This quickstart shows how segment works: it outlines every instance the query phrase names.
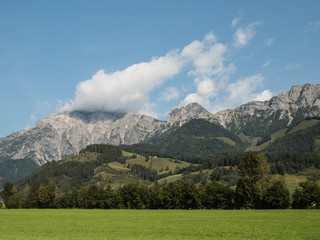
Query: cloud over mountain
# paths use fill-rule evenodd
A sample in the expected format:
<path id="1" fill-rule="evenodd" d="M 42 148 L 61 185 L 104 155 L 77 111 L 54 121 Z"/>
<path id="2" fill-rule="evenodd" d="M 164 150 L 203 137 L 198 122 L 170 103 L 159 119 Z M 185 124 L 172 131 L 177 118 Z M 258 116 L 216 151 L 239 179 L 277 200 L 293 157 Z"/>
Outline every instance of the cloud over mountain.
<path id="1" fill-rule="evenodd" d="M 195 40 L 181 49 L 172 50 L 163 56 L 154 57 L 149 61 L 134 64 L 122 70 L 108 73 L 102 70 L 93 75 L 91 79 L 78 83 L 76 90 L 74 99 L 67 102 L 59 109 L 59 112 L 80 110 L 83 111 L 97 111 L 120 112 L 132 111 L 138 113 L 156 117 L 158 114 L 156 110 L 157 106 L 155 102 L 150 100 L 150 95 L 158 91 L 158 99 L 163 102 L 180 101 L 180 105 L 183 106 L 193 102 L 197 102 L 212 111 L 221 107 L 217 106 L 214 100 L 218 95 L 223 97 L 225 101 L 223 107 L 231 107 L 236 104 L 255 99 L 258 95 L 265 96 L 266 94 L 255 93 L 257 88 L 262 87 L 264 78 L 261 74 L 242 78 L 230 83 L 231 76 L 237 69 L 231 58 L 232 47 L 239 50 L 246 45 L 254 36 L 256 32 L 256 27 L 261 23 L 255 22 L 243 27 L 241 27 L 234 32 L 232 44 L 219 42 L 217 37 L 213 32 L 209 32 L 202 40 Z M 176 86 L 171 86 L 169 81 L 179 74 L 184 74 L 186 81 L 191 81 L 193 88 L 183 92 Z M 167 87 L 161 89 L 165 82 Z M 238 24 L 233 24 L 234 27 Z"/>
<path id="2" fill-rule="evenodd" d="M 162 57 L 154 58 L 150 61 L 132 65 L 121 71 L 117 71 L 112 73 L 106 73 L 102 70 L 98 71 L 91 79 L 79 83 L 76 88 L 75 99 L 63 106 L 60 111 L 82 110 L 89 111 L 98 111 L 124 112 L 130 110 L 138 112 L 144 109 L 145 105 L 148 101 L 148 95 L 156 86 L 161 85 L 164 81 L 173 76 L 181 71 L 182 64 L 176 52 L 172 51 Z"/>

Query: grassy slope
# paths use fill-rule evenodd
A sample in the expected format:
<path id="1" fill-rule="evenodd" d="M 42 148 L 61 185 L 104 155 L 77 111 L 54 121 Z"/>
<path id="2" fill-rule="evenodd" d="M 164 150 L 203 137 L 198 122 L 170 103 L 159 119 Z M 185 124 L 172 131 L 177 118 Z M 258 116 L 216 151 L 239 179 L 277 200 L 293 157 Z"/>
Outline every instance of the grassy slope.
<path id="1" fill-rule="evenodd" d="M 289 135 L 308 128 L 317 125 L 320 121 L 320 120 L 313 119 L 311 120 L 305 120 L 298 124 L 294 127 L 288 132 L 288 128 L 285 128 L 278 131 L 272 134 L 271 135 L 271 140 L 268 141 L 259 146 L 256 146 L 256 139 L 251 139 L 251 146 L 247 147 L 246 151 L 261 151 L 263 150 L 276 140 L 287 135 Z M 319 153 L 320 151 L 320 141 L 318 142 L 319 146 Z M 242 138 L 243 139 L 244 139 L 243 135 Z"/>
<path id="2" fill-rule="evenodd" d="M 176 160 L 168 158 L 150 157 L 149 160 L 146 160 L 146 158 L 142 156 L 138 155 L 137 156 L 135 159 L 131 159 L 126 161 L 126 164 L 135 164 L 142 165 L 148 168 L 155 169 L 158 173 L 161 169 L 165 170 L 168 166 L 169 170 L 168 171 L 172 170 L 173 172 L 177 167 L 179 168 L 183 168 L 191 165 L 189 164 L 191 163 L 183 162 L 185 161 Z"/>
<path id="3" fill-rule="evenodd" d="M 0 210 L 0 240 L 40 240 L 76 239 L 80 240 L 87 239 L 128 239 L 136 239 L 143 240 L 152 239 L 156 240 L 187 239 L 269 239 L 319 239 L 319 227 L 320 215 L 318 210 L 254 210 L 250 211 L 238 210 L 231 211 L 221 210 L 201 210 L 197 211 L 183 210 L 94 210 Z"/>
<path id="4" fill-rule="evenodd" d="M 148 168 L 155 169 L 159 174 L 161 169 L 163 173 L 167 172 L 165 170 L 168 166 L 169 170 L 168 171 L 172 170 L 173 171 L 177 168 L 181 168 L 189 166 L 191 164 L 182 161 L 165 158 L 150 157 L 147 162 L 145 157 L 140 155 L 123 151 L 122 155 L 126 157 L 131 157 L 134 155 L 136 155 L 136 158 L 127 160 L 125 164 L 117 162 L 112 162 L 99 167 L 95 170 L 95 174 L 90 184 L 96 184 L 102 187 L 109 185 L 114 189 L 118 189 L 124 185 L 134 181 L 138 181 L 148 185 L 152 184 L 151 182 L 145 181 L 129 173 L 130 169 L 127 164 L 135 164 L 142 165 Z M 172 181 L 176 181 L 182 178 L 182 174 L 180 178 L 172 178 Z M 86 153 L 90 158 L 92 161 L 92 153 Z M 84 157 L 79 157 L 79 161 L 85 161 Z M 74 158 L 78 161 L 77 157 Z"/>
<path id="5" fill-rule="evenodd" d="M 300 182 L 303 182 L 307 180 L 306 176 L 297 175 L 289 174 L 285 174 L 284 177 L 279 175 L 274 175 L 273 177 L 277 179 L 284 179 L 285 181 L 285 183 L 290 193 L 291 195 L 297 187 L 298 187 Z"/>

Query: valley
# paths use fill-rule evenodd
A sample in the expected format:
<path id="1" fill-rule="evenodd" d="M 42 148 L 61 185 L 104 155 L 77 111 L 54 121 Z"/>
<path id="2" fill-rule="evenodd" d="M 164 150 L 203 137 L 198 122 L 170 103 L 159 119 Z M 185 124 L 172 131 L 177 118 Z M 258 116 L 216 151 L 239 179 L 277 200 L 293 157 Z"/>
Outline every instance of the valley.
<path id="1" fill-rule="evenodd" d="M 113 113 L 87 113 L 83 112 L 59 113 L 38 122 L 36 127 L 27 131 L 18 132 L 0 140 L 0 187 L 4 187 L 7 182 L 14 182 L 15 197 L 19 192 L 22 205 L 38 207 L 32 201 L 32 191 L 38 192 L 42 188 L 54 187 L 58 202 L 73 191 L 80 192 L 96 187 L 101 190 L 91 191 L 112 191 L 119 208 L 123 202 L 115 197 L 128 186 L 135 184 L 144 191 L 146 186 L 151 192 L 158 187 L 163 191 L 170 185 L 178 190 L 186 184 L 198 190 L 217 184 L 227 191 L 237 191 L 242 172 L 241 164 L 248 153 L 257 156 L 264 155 L 267 162 L 268 174 L 273 181 L 278 182 L 289 188 L 291 196 L 306 180 L 318 181 L 320 177 L 320 160 L 319 155 L 320 143 L 320 85 L 307 84 L 303 86 L 293 86 L 289 92 L 284 92 L 268 101 L 247 103 L 233 110 L 227 110 L 212 114 L 196 103 L 171 111 L 166 122 L 143 116 L 139 116 L 129 112 L 125 114 Z M 195 208 L 200 208 L 207 205 L 203 204 Z M 150 203 L 143 203 L 146 208 Z M 234 198 L 228 195 L 226 199 Z M 227 208 L 233 206 L 226 204 Z"/>

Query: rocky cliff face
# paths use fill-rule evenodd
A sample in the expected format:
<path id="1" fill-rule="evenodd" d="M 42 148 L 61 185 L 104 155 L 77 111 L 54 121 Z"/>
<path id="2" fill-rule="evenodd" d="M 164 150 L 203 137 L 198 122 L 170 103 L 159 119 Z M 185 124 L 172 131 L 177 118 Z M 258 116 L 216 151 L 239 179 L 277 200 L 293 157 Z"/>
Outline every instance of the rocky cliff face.
<path id="1" fill-rule="evenodd" d="M 48 161 L 61 159 L 63 156 L 67 156 L 78 152 L 89 144 L 98 143 L 112 144 L 116 145 L 123 144 L 131 144 L 140 142 L 152 136 L 156 132 L 165 129 L 165 123 L 149 117 L 136 115 L 129 112 L 125 114 L 117 113 L 96 112 L 92 113 L 86 112 L 69 112 L 65 113 L 53 114 L 46 118 L 37 122 L 36 126 L 33 129 L 20 131 L 0 140 L 0 157 L 9 157 L 13 159 L 30 158 L 35 160 L 38 164 L 42 164 Z"/>
<path id="2" fill-rule="evenodd" d="M 7 157 L 13 159 L 17 159 L 30 158 L 40 165 L 48 161 L 58 160 L 65 156 L 75 154 L 89 144 L 98 143 L 113 144 L 113 145 L 138 143 L 151 137 L 163 133 L 172 127 L 180 126 L 191 119 L 198 118 L 203 118 L 220 124 L 226 128 L 236 133 L 241 133 L 252 136 L 260 136 L 267 135 L 289 125 L 294 121 L 308 117 L 320 116 L 320 84 L 313 85 L 307 84 L 303 86 L 294 86 L 287 92 L 283 92 L 267 101 L 261 102 L 251 102 L 240 106 L 232 110 L 226 110 L 213 114 L 210 113 L 198 104 L 194 103 L 182 108 L 173 110 L 169 113 L 167 122 L 160 121 L 150 117 L 137 115 L 131 112 L 126 113 L 86 112 L 72 112 L 53 114 L 46 118 L 37 122 L 36 127 L 29 130 L 23 130 L 0 139 L 0 157 Z"/>
<path id="3" fill-rule="evenodd" d="M 210 113 L 200 105 L 196 103 L 191 103 L 185 107 L 173 109 L 168 115 L 167 123 L 170 127 L 171 126 L 175 124 L 181 126 L 188 121 L 192 119 L 199 118 L 209 118 L 213 115 Z"/>
<path id="4" fill-rule="evenodd" d="M 297 116 L 300 119 L 311 117 L 320 116 L 320 84 L 306 84 L 302 85 L 292 86 L 289 92 L 283 92 L 267 101 L 259 102 L 261 101 L 256 101 L 245 104 L 238 107 L 233 110 L 224 110 L 217 113 L 212 116 L 212 121 L 216 120 L 217 121 L 226 128 L 230 130 L 235 130 L 240 132 L 245 128 L 249 126 L 254 127 L 249 123 L 260 124 L 264 124 L 267 132 L 267 126 L 276 122 L 281 122 L 281 127 L 285 125 L 289 126 L 295 118 L 298 122 Z"/>

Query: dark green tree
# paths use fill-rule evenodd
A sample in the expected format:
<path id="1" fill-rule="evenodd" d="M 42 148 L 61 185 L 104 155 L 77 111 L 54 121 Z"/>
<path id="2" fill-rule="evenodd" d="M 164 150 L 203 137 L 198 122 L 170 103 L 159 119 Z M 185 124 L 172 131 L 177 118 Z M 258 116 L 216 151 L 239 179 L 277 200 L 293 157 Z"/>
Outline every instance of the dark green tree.
<path id="1" fill-rule="evenodd" d="M 148 207 L 148 189 L 146 186 L 142 185 L 137 182 L 133 182 L 128 184 L 127 184 L 120 189 L 120 192 L 122 199 L 124 207 L 128 209 L 143 209 Z"/>
<path id="2" fill-rule="evenodd" d="M 149 195 L 149 208 L 154 209 L 163 209 L 164 207 L 164 199 L 163 192 L 162 188 L 158 185 L 156 185 L 156 186 L 151 189 L 150 188 Z"/>
<path id="3" fill-rule="evenodd" d="M 81 208 L 88 208 L 88 190 L 85 188 L 81 188 L 78 193 L 77 197 L 78 197 L 77 201 L 78 203 L 78 207 Z"/>
<path id="4" fill-rule="evenodd" d="M 4 188 L 1 193 L 0 196 L 2 198 L 5 205 L 7 209 L 16 208 L 21 208 L 22 204 L 22 199 L 20 195 L 14 191 L 14 187 L 13 183 L 9 182 L 7 182 L 6 184 L 5 182 Z"/>
<path id="5" fill-rule="evenodd" d="M 293 201 L 292 203 L 292 207 L 300 209 L 315 208 L 319 209 L 320 207 L 320 188 L 318 184 L 316 182 L 312 181 L 307 181 L 299 184 L 300 188 L 297 188 L 294 192 L 292 196 Z"/>
<path id="6" fill-rule="evenodd" d="M 262 197 L 266 190 L 270 182 L 270 178 L 269 174 L 270 170 L 268 165 L 266 156 L 262 153 L 256 154 L 252 152 L 246 152 L 240 164 L 241 169 L 240 176 L 238 180 L 236 189 L 237 203 L 238 207 L 258 208 L 261 203 Z"/>
<path id="7" fill-rule="evenodd" d="M 310 167 L 312 168 L 308 168 L 306 171 L 307 179 L 311 181 L 316 181 L 320 179 L 320 169 L 314 168 L 316 167 Z"/>
<path id="8" fill-rule="evenodd" d="M 28 208 L 37 208 L 38 206 L 38 192 L 40 185 L 38 181 L 34 181 L 31 185 L 28 191 L 27 196 L 23 204 L 23 207 Z"/>
<path id="9" fill-rule="evenodd" d="M 38 207 L 41 208 L 52 208 L 54 207 L 55 191 L 55 186 L 48 180 L 46 180 L 40 187 L 38 191 Z"/>
<path id="10" fill-rule="evenodd" d="M 4 187 L 0 194 L 1 199 L 2 198 L 5 205 L 6 206 L 8 206 L 10 197 L 12 197 L 14 194 L 14 190 L 13 183 L 9 182 L 6 182 L 4 185 Z"/>
<path id="11" fill-rule="evenodd" d="M 78 204 L 77 200 L 78 196 L 78 192 L 77 190 L 73 190 L 70 192 L 68 192 L 64 194 L 61 196 L 55 198 L 55 200 L 54 204 L 55 208 L 77 208 Z"/>
<path id="12" fill-rule="evenodd" d="M 207 208 L 208 209 L 223 209 L 230 208 L 232 204 L 232 192 L 230 188 L 219 183 L 215 181 L 212 181 L 205 189 L 205 195 L 203 201 L 203 207 Z"/>
<path id="13" fill-rule="evenodd" d="M 22 198 L 20 194 L 16 193 L 15 194 L 11 196 L 8 200 L 8 202 L 6 206 L 8 209 L 12 209 L 21 208 L 22 206 Z"/>
<path id="14" fill-rule="evenodd" d="M 198 190 L 195 184 L 194 185 L 191 181 L 187 181 L 181 180 L 176 184 L 177 189 L 176 193 L 177 192 L 179 199 L 179 204 L 181 209 L 197 209 L 201 208 L 201 199 L 197 190 Z"/>
<path id="15" fill-rule="evenodd" d="M 271 186 L 268 188 L 263 196 L 262 201 L 262 208 L 273 209 L 285 209 L 289 207 L 290 203 L 290 194 L 283 181 L 278 180 L 273 182 Z"/>

